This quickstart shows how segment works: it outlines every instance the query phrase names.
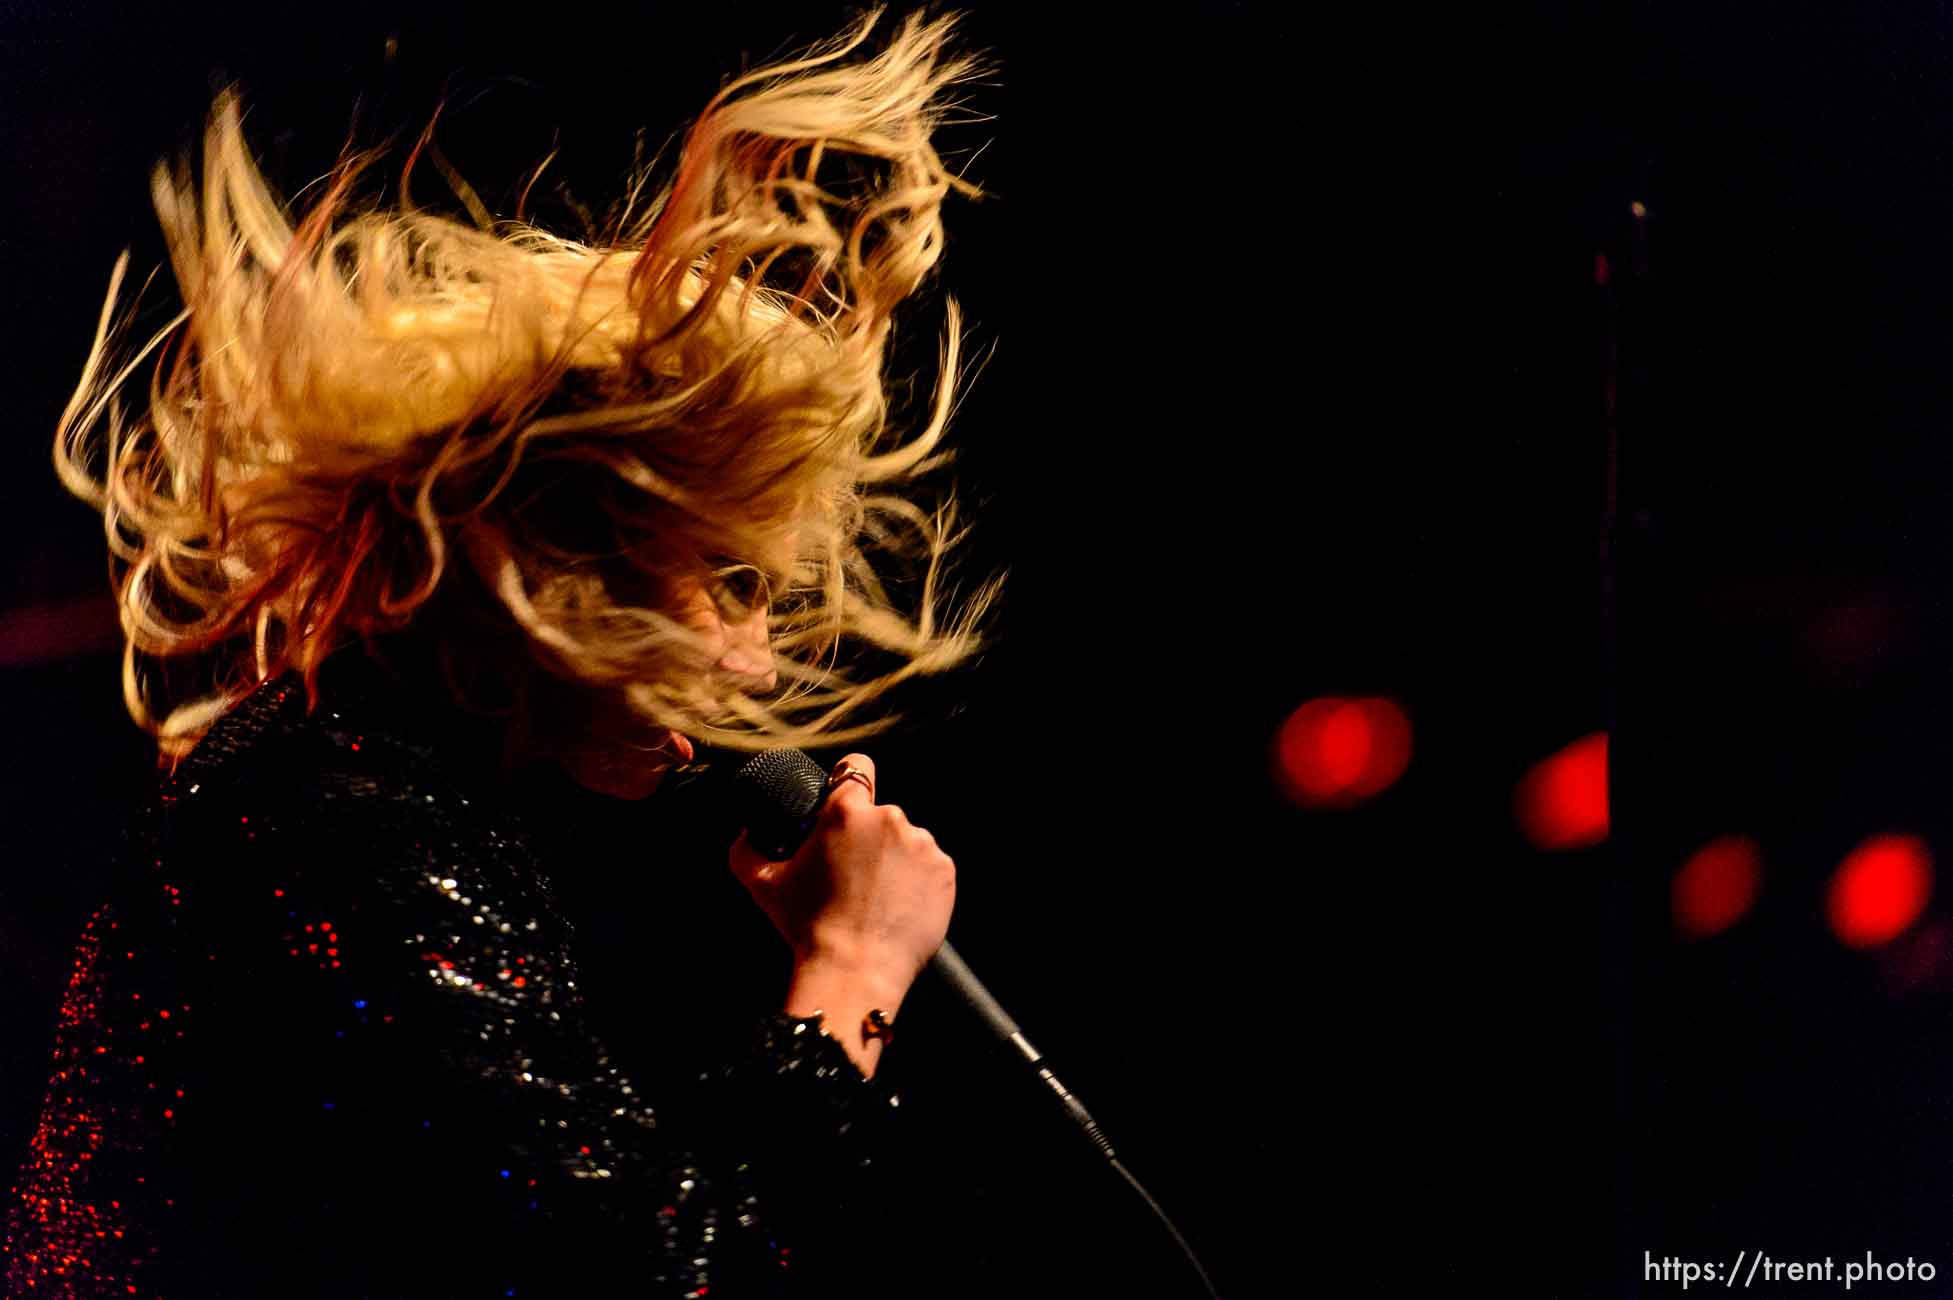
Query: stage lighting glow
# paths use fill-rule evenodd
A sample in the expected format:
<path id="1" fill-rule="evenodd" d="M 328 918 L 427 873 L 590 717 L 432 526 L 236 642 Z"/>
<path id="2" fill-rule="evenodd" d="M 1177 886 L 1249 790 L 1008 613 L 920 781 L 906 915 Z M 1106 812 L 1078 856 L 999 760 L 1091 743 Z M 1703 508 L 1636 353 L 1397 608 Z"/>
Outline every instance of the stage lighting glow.
<path id="1" fill-rule="evenodd" d="M 1713 840 L 1696 850 L 1672 880 L 1673 919 L 1677 933 L 1688 939 L 1703 939 L 1725 931 L 1742 918 L 1754 904 L 1760 889 L 1762 862 L 1759 846 L 1752 837 L 1741 835 L 1726 835 Z"/>
<path id="2" fill-rule="evenodd" d="M 1830 881 L 1827 902 L 1829 924 L 1840 941 L 1853 948 L 1872 948 L 1888 943 L 1909 928 L 1921 916 L 1932 889 L 1931 857 L 1922 838 L 1908 835 L 1882 834 L 1867 838 L 1844 859 Z"/>
<path id="3" fill-rule="evenodd" d="M 1524 836 L 1539 849 L 1566 850 L 1590 847 L 1608 838 L 1607 735 L 1599 731 L 1576 741 L 1534 766 L 1520 781 L 1515 793 L 1515 815 Z"/>
<path id="4" fill-rule="evenodd" d="M 1406 769 L 1411 755 L 1411 725 L 1402 708 L 1392 700 L 1375 697 L 1322 697 L 1303 704 L 1287 719 L 1276 738 L 1272 765 L 1276 782 L 1292 800 L 1305 806 L 1346 806 L 1372 797 L 1396 782 Z"/>

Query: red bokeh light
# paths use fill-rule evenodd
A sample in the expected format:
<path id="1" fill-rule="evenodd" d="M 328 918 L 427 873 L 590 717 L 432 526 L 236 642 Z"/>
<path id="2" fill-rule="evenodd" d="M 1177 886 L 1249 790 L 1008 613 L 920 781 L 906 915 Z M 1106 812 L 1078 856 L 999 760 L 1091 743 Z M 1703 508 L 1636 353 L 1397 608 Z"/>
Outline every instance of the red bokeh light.
<path id="1" fill-rule="evenodd" d="M 1693 939 L 1707 938 L 1730 928 L 1747 913 L 1759 894 L 1762 868 L 1760 849 L 1753 838 L 1740 835 L 1726 835 L 1709 842 L 1692 855 L 1672 880 L 1672 901 L 1675 928 L 1682 936 Z"/>
<path id="2" fill-rule="evenodd" d="M 1588 847 L 1607 839 L 1609 824 L 1607 780 L 1607 734 L 1594 733 L 1576 741 L 1540 762 L 1521 779 L 1515 794 L 1515 814 L 1523 833 L 1538 849 L 1559 850 Z"/>
<path id="3" fill-rule="evenodd" d="M 1869 948 L 1886 944 L 1909 928 L 1920 916 L 1932 891 L 1932 862 L 1923 840 L 1916 836 L 1883 834 L 1867 838 L 1844 859 L 1830 881 L 1827 903 L 1829 925 L 1842 943 L 1855 948 Z"/>
<path id="4" fill-rule="evenodd" d="M 1373 697 L 1354 698 L 1322 697 L 1303 704 L 1286 721 L 1275 739 L 1273 767 L 1276 781 L 1291 799 L 1306 806 L 1347 805 L 1375 796 L 1398 780 L 1406 769 L 1411 755 L 1411 726 L 1402 708 L 1392 700 Z"/>

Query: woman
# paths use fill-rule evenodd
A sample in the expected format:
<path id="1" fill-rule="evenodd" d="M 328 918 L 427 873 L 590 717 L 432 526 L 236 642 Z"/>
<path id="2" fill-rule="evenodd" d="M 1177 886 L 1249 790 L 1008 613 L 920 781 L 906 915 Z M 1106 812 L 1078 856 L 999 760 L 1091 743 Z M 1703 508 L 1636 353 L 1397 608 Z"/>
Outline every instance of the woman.
<path id="1" fill-rule="evenodd" d="M 954 515 L 913 505 L 898 489 L 937 463 L 957 362 L 954 303 L 932 419 L 906 443 L 889 437 L 882 373 L 891 313 L 936 263 L 950 176 L 929 142 L 946 91 L 975 70 L 943 49 L 952 22 L 908 20 L 874 58 L 851 58 L 877 19 L 871 13 L 842 41 L 728 84 L 693 125 L 667 190 L 600 247 L 492 221 L 450 171 L 474 225 L 432 216 L 410 202 L 411 158 L 394 209 L 354 205 L 367 157 L 348 158 L 294 223 L 250 161 L 234 95 L 213 109 L 200 174 L 159 167 L 153 191 L 186 309 L 133 358 L 112 359 L 122 262 L 55 454 L 65 485 L 102 510 L 125 632 L 124 697 L 169 769 L 130 829 L 123 881 L 86 925 L 66 999 L 42 1122 L 8 1213 L 4 1260 L 7 1295 L 319 1296 L 766 1295 L 918 1286 L 890 1275 L 863 1204 L 899 1109 L 876 1075 L 909 985 L 943 939 L 954 895 L 954 867 L 929 836 L 875 797 L 875 765 L 859 752 L 839 762 L 817 830 L 789 863 L 733 845 L 731 869 L 792 950 L 788 991 L 725 1061 L 678 1027 L 705 987 L 605 989 L 652 1046 L 627 1064 L 599 1034 L 552 878 L 586 880 L 618 864 L 551 859 L 550 782 L 641 799 L 702 740 L 731 751 L 858 741 L 886 724 L 889 687 L 966 660 L 990 587 L 950 609 L 941 578 Z M 116 395 L 152 355 L 156 370 L 139 419 L 125 419 Z"/>

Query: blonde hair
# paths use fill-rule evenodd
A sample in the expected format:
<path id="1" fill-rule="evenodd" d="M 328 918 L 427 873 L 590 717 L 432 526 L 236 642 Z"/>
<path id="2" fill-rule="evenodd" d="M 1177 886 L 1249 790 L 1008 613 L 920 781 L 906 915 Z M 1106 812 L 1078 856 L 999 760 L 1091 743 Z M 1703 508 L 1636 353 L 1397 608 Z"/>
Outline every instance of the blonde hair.
<path id="1" fill-rule="evenodd" d="M 174 760 L 259 681 L 296 668 L 315 706 L 320 664 L 349 640 L 431 623 L 452 684 L 456 659 L 492 657 L 517 694 L 537 670 L 571 685 L 620 691 L 636 715 L 734 749 L 849 741 L 885 728 L 890 686 L 967 660 L 998 579 L 954 598 L 944 560 L 959 538 L 952 497 L 926 509 L 902 490 L 948 458 L 940 447 L 959 371 L 961 313 L 948 298 L 937 385 L 924 429 L 903 441 L 891 429 L 883 371 L 893 309 L 916 289 L 943 252 L 942 201 L 980 191 L 946 169 L 930 141 L 944 114 L 943 92 L 982 72 L 976 60 L 944 50 L 956 18 L 907 18 L 878 55 L 851 62 L 881 11 L 809 54 L 726 83 L 687 132 L 674 176 L 638 219 L 598 244 L 556 237 L 521 219 L 497 223 L 438 155 L 473 224 L 423 211 L 407 198 L 408 159 L 395 208 L 351 209 L 353 183 L 376 155 L 349 152 L 295 225 L 247 152 L 235 90 L 218 96 L 207 124 L 200 186 L 187 161 L 157 166 L 151 188 L 185 309 L 125 362 L 110 361 L 127 252 L 117 261 L 90 355 L 55 438 L 54 463 L 66 487 L 102 511 L 124 636 L 123 692 L 130 714 Z M 707 640 L 678 617 L 677 593 L 716 562 L 755 561 L 791 547 L 767 623 L 782 690 L 767 701 L 710 672 Z M 204 671 L 201 695 L 161 700 L 141 667 L 187 659 Z M 147 407 L 127 420 L 117 394 L 153 353 Z M 820 177 L 853 156 L 845 186 Z"/>

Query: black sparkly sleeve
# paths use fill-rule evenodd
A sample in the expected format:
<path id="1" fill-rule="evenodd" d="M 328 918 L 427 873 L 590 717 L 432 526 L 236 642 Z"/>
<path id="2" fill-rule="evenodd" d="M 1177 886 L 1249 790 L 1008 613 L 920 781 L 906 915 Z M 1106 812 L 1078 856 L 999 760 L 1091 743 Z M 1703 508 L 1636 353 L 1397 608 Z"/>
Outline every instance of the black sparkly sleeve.
<path id="1" fill-rule="evenodd" d="M 191 901 L 212 955 L 203 1021 L 218 1049 L 205 1076 L 204 1151 L 240 1176 L 208 1189 L 212 1211 L 250 1225 L 232 1244 L 233 1258 L 277 1256 L 319 1279 L 318 1294 L 495 1296 L 618 1295 L 688 1297 L 801 1296 L 850 1290 L 845 1242 L 872 1234 L 856 1216 L 900 1101 L 809 1021 L 764 1016 L 743 1053 L 668 1096 L 648 1097 L 588 1027 L 571 932 L 554 907 L 545 873 L 517 831 L 431 774 L 410 750 L 328 732 L 227 789 L 185 795 L 177 851 L 226 865 Z M 249 1070 L 228 1068 L 220 1056 L 249 1052 Z M 265 1224 L 267 1202 L 278 1203 L 276 1229 Z"/>
<path id="2" fill-rule="evenodd" d="M 844 1049 L 815 1020 L 781 1014 L 759 1020 L 743 1055 L 701 1076 L 682 1113 L 694 1118 L 708 1158 L 717 1168 L 737 1170 L 743 1203 L 741 1227 L 757 1227 L 769 1206 L 779 1221 L 792 1226 L 786 1237 L 770 1246 L 784 1275 L 805 1277 L 809 1294 L 882 1294 L 871 1286 L 873 1267 L 862 1264 L 886 1224 L 881 1210 L 892 1192 L 883 1175 L 899 1131 L 900 1094 L 882 1084 L 887 1072 L 866 1081 Z M 673 1247 L 700 1234 L 675 1225 Z"/>

